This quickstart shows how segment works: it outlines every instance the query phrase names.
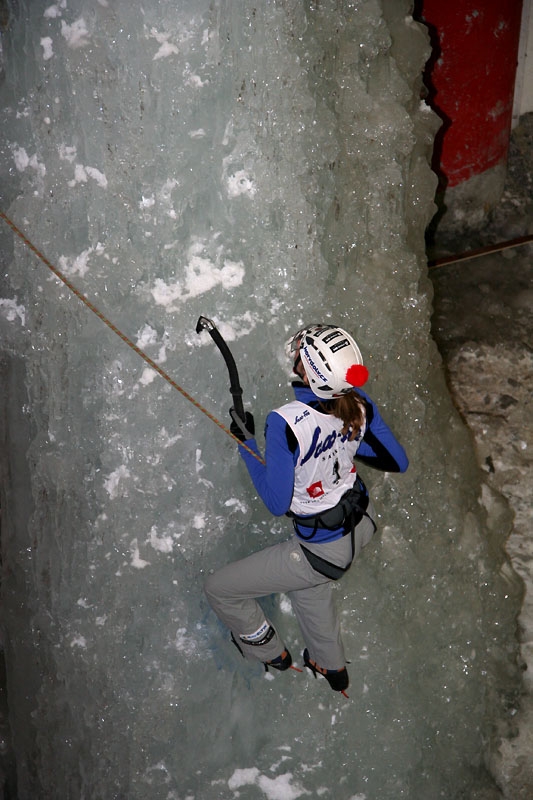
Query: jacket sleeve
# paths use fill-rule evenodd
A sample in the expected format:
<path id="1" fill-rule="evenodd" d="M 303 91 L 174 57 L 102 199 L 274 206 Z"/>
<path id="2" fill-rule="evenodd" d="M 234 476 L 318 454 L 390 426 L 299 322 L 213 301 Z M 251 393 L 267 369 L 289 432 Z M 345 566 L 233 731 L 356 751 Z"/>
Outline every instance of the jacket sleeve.
<path id="1" fill-rule="evenodd" d="M 356 459 L 367 465 L 380 470 L 390 472 L 406 472 L 409 462 L 405 451 L 381 416 L 377 406 L 365 392 L 358 390 L 358 394 L 364 399 L 367 417 L 367 428 L 361 444 L 356 455 Z"/>
<path id="2" fill-rule="evenodd" d="M 265 464 L 261 463 L 243 447 L 239 447 L 239 451 L 245 463 L 255 488 L 265 505 L 272 514 L 280 516 L 286 513 L 289 509 L 292 498 L 294 483 L 294 468 L 296 461 L 297 453 L 291 452 L 287 439 L 287 423 L 277 412 L 270 412 L 267 417 L 265 429 Z M 248 447 L 259 454 L 259 450 L 255 439 L 245 441 Z"/>

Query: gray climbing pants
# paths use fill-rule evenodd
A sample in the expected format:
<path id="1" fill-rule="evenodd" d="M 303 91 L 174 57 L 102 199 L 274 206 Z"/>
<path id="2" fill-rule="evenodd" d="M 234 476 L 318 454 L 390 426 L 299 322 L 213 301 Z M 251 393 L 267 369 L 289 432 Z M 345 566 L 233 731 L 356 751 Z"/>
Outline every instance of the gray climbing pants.
<path id="1" fill-rule="evenodd" d="M 342 669 L 346 664 L 339 621 L 335 605 L 331 581 L 310 566 L 295 534 L 289 540 L 266 548 L 238 561 L 229 564 L 208 576 L 204 587 L 207 598 L 213 610 L 231 631 L 245 657 L 263 662 L 269 661 L 280 655 L 285 648 L 283 641 L 266 616 L 257 599 L 275 593 L 286 593 L 289 598 L 311 658 L 324 669 Z M 352 556 L 351 536 L 347 535 L 337 541 L 323 544 L 302 543 L 309 551 L 343 568 L 349 564 Z M 371 502 L 366 512 L 371 518 L 364 516 L 354 531 L 354 559 L 372 537 L 375 527 L 372 521 L 375 515 Z"/>

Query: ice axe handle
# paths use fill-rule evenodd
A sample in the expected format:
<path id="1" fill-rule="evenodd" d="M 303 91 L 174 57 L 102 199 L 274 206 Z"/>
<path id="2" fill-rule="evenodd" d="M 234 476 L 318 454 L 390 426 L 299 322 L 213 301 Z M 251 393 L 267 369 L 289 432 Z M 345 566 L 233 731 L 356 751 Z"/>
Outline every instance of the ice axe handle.
<path id="1" fill-rule="evenodd" d="M 200 315 L 196 327 L 196 332 L 200 334 L 203 330 L 207 330 L 220 351 L 224 359 L 229 372 L 230 382 L 230 392 L 232 396 L 234 408 L 237 414 L 244 423 L 245 415 L 242 398 L 243 391 L 240 385 L 237 367 L 233 356 L 228 346 L 213 321 L 206 317 Z"/>

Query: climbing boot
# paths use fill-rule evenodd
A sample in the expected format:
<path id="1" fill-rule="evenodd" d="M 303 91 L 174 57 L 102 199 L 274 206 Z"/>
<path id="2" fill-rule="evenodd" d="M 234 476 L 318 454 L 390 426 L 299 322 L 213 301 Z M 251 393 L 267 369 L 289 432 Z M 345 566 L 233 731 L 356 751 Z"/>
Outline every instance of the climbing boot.
<path id="1" fill-rule="evenodd" d="M 317 677 L 317 673 L 325 677 L 331 688 L 335 691 L 341 692 L 344 694 L 349 685 L 349 680 L 346 666 L 339 670 L 329 670 L 319 667 L 309 656 L 308 648 L 305 648 L 303 655 L 304 663 L 313 673 L 315 678 Z"/>
<path id="2" fill-rule="evenodd" d="M 264 662 L 265 669 L 268 673 L 268 668 L 271 667 L 275 669 L 280 671 L 284 671 L 288 669 L 292 666 L 292 659 L 291 655 L 289 651 L 285 649 L 281 654 L 281 655 L 270 661 Z"/>

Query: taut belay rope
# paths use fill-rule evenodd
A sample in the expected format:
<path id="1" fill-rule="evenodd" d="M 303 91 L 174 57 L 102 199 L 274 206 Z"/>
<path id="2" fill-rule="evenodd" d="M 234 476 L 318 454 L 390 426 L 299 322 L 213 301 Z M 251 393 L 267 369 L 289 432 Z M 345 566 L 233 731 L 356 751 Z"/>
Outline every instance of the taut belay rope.
<path id="1" fill-rule="evenodd" d="M 26 236 L 6 214 L 0 211 L 0 216 L 12 230 L 22 241 L 77 298 L 88 308 L 110 329 L 157 373 L 184 397 L 228 435 L 242 446 L 263 464 L 263 459 L 249 447 L 232 434 L 229 429 L 206 409 L 185 390 L 180 386 L 157 364 L 130 339 L 123 333 L 90 301 L 78 290 L 62 272 L 49 261 L 46 257 Z"/>
<path id="2" fill-rule="evenodd" d="M 459 254 L 441 257 L 433 260 L 428 261 L 428 267 L 430 270 L 447 266 L 481 257 L 490 254 L 500 252 L 527 244 L 533 243 L 533 235 L 525 235 L 527 236 L 518 237 L 507 241 L 485 246 L 480 248 L 464 252 Z"/>

